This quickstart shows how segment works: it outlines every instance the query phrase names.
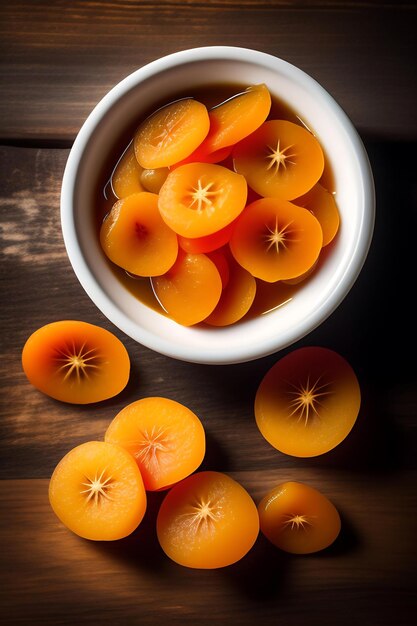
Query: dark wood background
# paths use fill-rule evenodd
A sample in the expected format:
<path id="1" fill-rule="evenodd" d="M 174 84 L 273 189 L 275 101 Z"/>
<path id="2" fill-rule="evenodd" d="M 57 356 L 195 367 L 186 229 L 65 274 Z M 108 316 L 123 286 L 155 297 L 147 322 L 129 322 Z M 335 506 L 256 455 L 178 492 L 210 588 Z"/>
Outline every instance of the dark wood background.
<path id="1" fill-rule="evenodd" d="M 204 0 L 0 1 L 0 54 L 1 297 L 1 410 L 0 431 L 1 617 L 4 624 L 217 624 L 243 624 L 409 626 L 415 617 L 416 535 L 416 404 L 415 299 L 417 102 L 416 91 L 416 2 Z M 135 69 L 162 55 L 190 47 L 219 44 L 253 47 L 288 60 L 314 76 L 340 102 L 360 132 L 371 159 L 377 190 L 377 219 L 374 239 L 365 268 L 346 300 L 324 324 L 296 346 L 317 344 L 333 348 L 346 357 L 357 372 L 363 392 L 363 405 L 354 431 L 336 450 L 315 459 L 295 459 L 277 453 L 259 435 L 253 417 L 253 397 L 261 378 L 281 354 L 237 366 L 190 365 L 157 354 L 129 340 L 106 320 L 84 294 L 67 260 L 60 231 L 59 200 L 61 178 L 72 141 L 91 109 L 110 87 Z M 108 423 L 125 404 L 148 395 L 164 395 L 184 402 L 202 418 L 209 443 L 203 467 L 228 472 L 246 487 L 257 502 L 272 485 L 285 480 L 303 480 L 327 493 L 341 512 L 344 528 L 334 546 L 320 554 L 297 558 L 280 553 L 261 537 L 243 561 L 219 571 L 192 571 L 171 563 L 160 550 L 155 536 L 155 519 L 162 494 L 151 494 L 146 520 L 130 538 L 110 544 L 87 542 L 71 534 L 54 517 L 47 500 L 48 478 L 59 459 L 72 447 L 87 440 L 101 438 Z M 132 380 L 118 398 L 90 407 L 67 406 L 39 394 L 25 379 L 20 362 L 21 347 L 31 332 L 43 324 L 62 318 L 82 319 L 109 328 L 125 342 L 132 360 Z"/>

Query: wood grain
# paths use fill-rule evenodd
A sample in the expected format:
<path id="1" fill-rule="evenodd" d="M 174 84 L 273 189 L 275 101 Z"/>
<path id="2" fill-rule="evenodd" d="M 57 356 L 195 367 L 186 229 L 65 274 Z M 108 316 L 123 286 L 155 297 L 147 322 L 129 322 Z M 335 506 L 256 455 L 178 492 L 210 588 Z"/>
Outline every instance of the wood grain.
<path id="1" fill-rule="evenodd" d="M 278 617 L 290 625 L 313 624 L 351 624 L 353 620 L 376 626 L 409 626 L 412 613 L 416 555 L 413 530 L 417 507 L 413 482 L 416 472 L 416 366 L 413 351 L 403 352 L 410 343 L 413 311 L 399 305 L 396 294 L 405 294 L 410 285 L 404 270 L 413 260 L 412 157 L 416 144 L 365 141 L 367 145 L 380 198 L 377 226 L 370 256 L 358 282 L 332 317 L 298 345 L 326 345 L 347 357 L 359 375 L 363 397 L 359 419 L 350 436 L 332 452 L 315 459 L 295 459 L 275 452 L 259 434 L 253 418 L 253 399 L 259 381 L 279 355 L 240 365 L 220 367 L 193 365 L 169 359 L 133 342 L 112 326 L 91 303 L 76 280 L 65 253 L 59 225 L 59 185 L 69 151 L 4 147 L 0 149 L 0 168 L 4 175 L 0 198 L 2 227 L 1 290 L 3 294 L 0 381 L 2 400 L 0 428 L 0 501 L 3 509 L 0 546 L 3 562 L 2 606 L 6 624 L 142 624 L 222 624 L 233 620 L 239 624 L 275 624 Z M 131 538 L 111 544 L 85 542 L 67 532 L 54 517 L 47 502 L 47 480 L 59 459 L 74 445 L 90 439 L 100 439 L 113 416 L 127 403 L 148 395 L 166 395 L 188 405 L 202 418 L 207 434 L 207 454 L 202 468 L 229 472 L 246 486 L 256 500 L 281 480 L 302 480 L 323 490 L 342 511 L 344 531 L 331 550 L 305 559 L 282 555 L 260 537 L 253 551 L 239 564 L 220 572 L 193 572 L 176 566 L 162 555 L 155 537 L 155 518 L 162 494 L 151 496 L 146 521 Z M 132 360 L 132 380 L 119 397 L 90 407 L 77 407 L 53 401 L 30 387 L 21 369 L 20 353 L 28 334 L 43 324 L 61 318 L 83 319 L 110 329 L 126 344 Z M 402 231 L 402 244 L 389 256 L 398 218 L 392 207 L 402 207 L 402 217 L 410 226 Z M 396 157 L 400 147 L 406 162 L 399 164 Z M 396 329 L 395 341 L 388 336 L 388 329 Z"/>
<path id="2" fill-rule="evenodd" d="M 311 626 L 411 626 L 415 620 L 416 544 L 415 540 L 417 455 L 417 372 L 414 309 L 409 300 L 413 291 L 417 224 L 415 179 L 417 140 L 415 61 L 416 5 L 414 1 L 276 0 L 142 0 L 4 0 L 0 5 L 0 290 L 2 301 L 0 309 L 0 616 L 5 626 L 36 625 L 142 626 L 211 624 Z M 190 47 L 219 44 L 249 46 L 285 58 L 313 75 L 335 96 L 361 132 L 374 172 L 377 197 L 377 220 L 372 246 L 362 273 L 345 300 L 327 321 L 297 345 L 323 345 L 342 353 L 356 370 L 362 390 L 362 407 L 354 430 L 338 448 L 316 459 L 298 459 L 279 454 L 260 436 L 253 417 L 253 401 L 257 386 L 269 367 L 286 352 L 245 364 L 221 367 L 189 364 L 164 357 L 132 341 L 105 319 L 82 290 L 67 259 L 60 229 L 59 202 L 61 180 L 70 145 L 89 112 L 110 87 L 138 67 L 162 55 Z M 207 453 L 202 468 L 228 472 L 245 486 L 257 502 L 267 490 L 282 480 L 300 480 L 319 488 L 336 504 L 342 515 L 342 534 L 329 550 L 304 558 L 281 554 L 260 535 L 253 550 L 238 564 L 220 571 L 195 571 L 177 566 L 162 554 L 155 533 L 155 519 L 163 494 L 151 494 L 145 520 L 138 530 L 125 540 L 109 543 L 84 541 L 67 531 L 53 515 L 47 500 L 48 479 L 60 458 L 73 446 L 90 439 L 101 439 L 110 420 L 126 404 L 148 395 L 164 395 L 184 403 L 199 415 L 207 432 Z M 31 387 L 21 369 L 21 349 L 30 333 L 45 323 L 64 318 L 81 319 L 110 329 L 125 343 L 131 357 L 132 373 L 128 386 L 119 397 L 93 406 L 71 406 L 51 400 Z"/>
<path id="3" fill-rule="evenodd" d="M 152 494 L 145 519 L 137 531 L 126 539 L 112 543 L 84 541 L 63 528 L 55 518 L 47 502 L 47 480 L 17 480 L 0 482 L 0 499 L 6 510 L 1 522 L 2 552 L 6 565 L 1 572 L 2 616 L 11 624 L 161 624 L 264 624 L 302 624 L 308 615 L 308 623 L 348 625 L 355 621 L 362 624 L 384 626 L 409 626 L 413 600 L 413 582 L 410 574 L 415 572 L 415 560 L 409 548 L 415 538 L 412 515 L 398 515 L 398 511 L 415 513 L 417 504 L 413 483 L 415 472 L 399 483 L 395 476 L 382 481 L 372 475 L 353 478 L 350 474 L 296 469 L 291 472 L 293 479 L 313 483 L 333 500 L 341 512 L 344 530 L 329 551 L 307 557 L 292 557 L 281 553 L 260 536 L 251 552 L 240 562 L 221 571 L 188 570 L 170 562 L 158 545 L 155 530 L 155 521 L 161 494 Z M 257 502 L 268 488 L 289 477 L 285 470 L 264 470 L 260 472 L 235 472 L 233 477 L 245 485 Z M 18 602 L 15 581 L 19 580 Z"/>
<path id="4" fill-rule="evenodd" d="M 156 2 L 114 1 L 7 0 L 0 3 L 0 80 L 2 95 L 0 102 L 0 139 L 9 143 L 27 141 L 69 145 L 92 108 L 111 87 L 131 72 L 150 61 L 178 50 L 207 45 L 229 45 L 255 48 L 285 59 L 311 74 L 335 97 L 361 131 L 391 138 L 417 138 L 417 117 L 415 105 L 417 93 L 415 75 L 417 10 L 414 2 L 302 2 L 236 0 L 203 2 L 192 0 L 164 0 Z"/>

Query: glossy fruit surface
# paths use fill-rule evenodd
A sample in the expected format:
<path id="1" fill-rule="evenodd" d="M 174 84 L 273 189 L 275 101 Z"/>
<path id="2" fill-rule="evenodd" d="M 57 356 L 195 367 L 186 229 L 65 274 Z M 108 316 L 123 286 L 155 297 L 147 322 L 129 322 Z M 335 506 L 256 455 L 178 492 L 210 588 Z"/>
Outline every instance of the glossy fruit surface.
<path id="1" fill-rule="evenodd" d="M 193 412 L 183 405 L 170 399 L 161 397 L 147 397 L 134 402 L 123 408 L 113 420 L 106 431 L 105 441 L 122 446 L 134 457 L 140 470 L 147 490 L 157 490 L 166 488 L 184 478 L 197 469 L 203 460 L 205 452 L 205 433 L 201 422 Z"/>
<path id="2" fill-rule="evenodd" d="M 201 163 L 194 163 L 180 166 L 169 174 L 159 193 L 159 209 L 164 220 L 176 233 L 184 237 L 194 238 L 209 235 L 216 232 L 230 224 L 243 210 L 246 202 L 247 194 L 247 186 L 244 177 L 220 165 Z"/>
<path id="3" fill-rule="evenodd" d="M 319 222 L 309 211 L 281 198 L 262 198 L 247 206 L 236 222 L 230 241 L 230 247 L 233 255 L 238 263 L 255 277 L 270 282 L 294 278 L 304 273 L 316 262 L 322 247 L 322 232 Z"/>
<path id="4" fill-rule="evenodd" d="M 238 483 L 227 475 L 219 472 L 207 471 L 194 474 L 172 488 L 163 501 L 158 514 L 157 523 L 157 531 L 158 539 L 163 550 L 172 560 L 187 567 L 209 569 L 224 567 L 238 561 L 248 552 L 255 542 L 259 531 L 259 519 L 256 507 L 248 492 Z"/>
<path id="5" fill-rule="evenodd" d="M 341 524 L 339 513 L 333 504 L 319 491 L 305 484 L 297 482 L 287 482 L 278 485 L 266 494 L 258 506 L 261 531 L 273 544 L 284 551 L 296 554 L 307 554 L 323 550 L 333 543 L 340 532 Z"/>
<path id="6" fill-rule="evenodd" d="M 350 432 L 358 416 L 361 399 L 359 384 L 353 369 L 343 357 L 334 351 L 320 347 L 305 347 L 293 351 L 282 358 L 268 371 L 258 388 L 255 400 L 255 417 L 260 432 L 271 445 L 284 453 L 299 457 L 313 457 L 327 452 L 342 442 Z"/>
<path id="7" fill-rule="evenodd" d="M 141 124 L 134 137 L 134 148 L 137 161 L 143 168 L 150 169 L 160 168 L 169 166 L 189 156 L 200 144 L 206 136 L 209 130 L 209 119 L 206 107 L 201 103 L 191 98 L 186 98 L 171 103 L 159 109 Z"/>
<path id="8" fill-rule="evenodd" d="M 121 392 L 128 382 L 130 371 L 130 359 L 125 347 L 117 337 L 103 328 L 77 320 L 64 320 L 48 324 L 35 331 L 26 341 L 22 354 L 22 365 L 27 378 L 39 390 L 55 399 L 70 403 L 83 404 L 101 401 L 114 396 Z"/>
<path id="9" fill-rule="evenodd" d="M 49 488 L 49 500 L 55 513 L 65 526 L 82 538 L 104 541 L 120 539 L 132 533 L 140 523 L 146 511 L 146 494 L 140 472 L 132 456 L 122 448 L 105 442 L 91 441 L 80 445 L 68 452 L 56 467 L 51 478 Z"/>
<path id="10" fill-rule="evenodd" d="M 133 274 L 139 276 L 158 276 L 165 273 L 173 266 L 178 254 L 178 242 L 176 234 L 165 224 L 160 215 L 158 208 L 158 195 L 147 192 L 133 194 L 115 203 L 103 222 L 100 231 L 100 239 L 101 245 L 106 255 L 112 262 Z"/>
<path id="11" fill-rule="evenodd" d="M 279 197 L 291 200 L 309 191 L 318 181 L 323 173 L 324 165 L 324 157 L 320 144 L 311 132 L 302 126 L 285 120 L 269 120 L 253 133 L 237 145 L 233 153 L 235 170 L 245 176 L 249 186 L 263 197 Z"/>

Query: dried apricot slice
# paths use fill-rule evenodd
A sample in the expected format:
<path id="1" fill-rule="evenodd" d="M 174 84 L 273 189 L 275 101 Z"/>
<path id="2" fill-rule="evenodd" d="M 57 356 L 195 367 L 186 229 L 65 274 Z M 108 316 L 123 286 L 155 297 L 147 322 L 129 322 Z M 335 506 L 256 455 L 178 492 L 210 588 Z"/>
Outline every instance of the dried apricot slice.
<path id="1" fill-rule="evenodd" d="M 338 231 L 340 219 L 338 210 L 334 195 L 325 189 L 318 182 L 313 188 L 304 195 L 294 200 L 294 204 L 307 209 L 317 218 L 321 226 L 323 233 L 323 246 L 328 245 L 334 238 Z"/>
<path id="2" fill-rule="evenodd" d="M 317 490 L 305 484 L 296 482 L 286 482 L 278 485 L 267 493 L 258 505 L 261 531 L 273 544 L 284 551 L 296 554 L 307 554 L 323 550 L 333 543 L 340 532 L 341 522 L 338 511 L 326 496 Z"/>
<path id="3" fill-rule="evenodd" d="M 258 388 L 255 400 L 255 416 L 257 425 L 261 433 L 272 446 L 286 454 L 298 457 L 313 457 L 331 450 L 347 437 L 353 426 L 359 413 L 361 398 L 359 383 L 353 370 L 346 360 L 337 353 L 329 349 L 320 347 L 305 347 L 291 352 L 278 361 L 267 373 Z"/>
<path id="4" fill-rule="evenodd" d="M 271 96 L 265 84 L 252 85 L 244 91 L 233 96 L 209 111 L 210 125 L 209 133 L 200 148 L 202 152 L 212 153 L 221 149 L 235 144 L 252 133 L 262 125 L 267 118 L 271 108 Z"/>
<path id="5" fill-rule="evenodd" d="M 134 402 L 123 408 L 112 421 L 105 434 L 105 441 L 121 446 L 133 455 L 140 470 L 147 490 L 157 490 L 164 489 L 183 479 L 197 469 L 203 460 L 205 452 L 205 435 L 202 423 L 192 411 L 183 405 L 170 399 L 161 397 L 148 397 Z"/>
<path id="6" fill-rule="evenodd" d="M 230 240 L 230 247 L 233 255 L 239 264 L 254 276 L 268 282 L 294 278 L 304 273 L 316 262 L 322 247 L 322 231 L 318 220 L 307 210 L 280 198 L 263 198 L 248 205 L 237 221 Z"/>
<path id="7" fill-rule="evenodd" d="M 132 533 L 140 523 L 146 511 L 146 494 L 140 472 L 132 456 L 122 448 L 105 442 L 89 441 L 76 447 L 66 454 L 56 467 L 50 480 L 49 489 L 49 499 L 53 510 L 62 523 L 73 532 L 82 537 L 90 540 L 107 541 L 120 539 Z"/>
<path id="8" fill-rule="evenodd" d="M 159 193 L 159 209 L 163 219 L 175 232 L 184 237 L 194 238 L 212 234 L 228 225 L 241 213 L 245 206 L 247 195 L 247 185 L 244 177 L 220 165 L 201 163 L 190 163 L 182 166 L 170 172 Z"/>
<path id="9" fill-rule="evenodd" d="M 156 111 L 141 124 L 136 132 L 134 139 L 134 148 L 137 160 L 143 168 L 152 169 L 170 166 L 190 155 L 201 143 L 205 138 L 209 130 L 210 123 L 208 113 L 205 105 L 191 98 L 186 98 L 169 104 Z"/>
<path id="10" fill-rule="evenodd" d="M 201 322 L 212 312 L 219 301 L 222 289 L 222 281 L 216 266 L 208 256 L 203 254 L 189 254 L 179 251 L 178 258 L 171 270 L 162 276 L 152 278 L 152 285 L 156 296 L 162 306 L 175 321 L 183 325 L 188 326 Z"/>
<path id="11" fill-rule="evenodd" d="M 35 331 L 26 341 L 22 354 L 22 365 L 28 380 L 38 389 L 52 398 L 70 403 L 83 404 L 101 401 L 114 396 L 121 392 L 128 382 L 130 370 L 130 362 L 128 353 L 119 339 L 107 330 L 85 322 L 73 320 L 64 320 L 48 324 Z"/>
<path id="12" fill-rule="evenodd" d="M 165 273 L 171 268 L 175 261 L 178 253 L 178 243 L 176 234 L 165 224 L 160 215 L 158 208 L 158 195 L 147 192 L 133 194 L 115 203 L 103 222 L 100 231 L 100 241 L 105 254 L 112 262 L 137 276 L 157 276 Z"/>
<path id="13" fill-rule="evenodd" d="M 226 474 L 210 471 L 195 473 L 173 487 L 166 496 L 160 508 L 157 519 L 157 533 L 160 544 L 167 556 L 177 563 L 190 568 L 212 569 L 227 566 L 243 558 L 252 547 L 259 533 L 259 518 L 256 506 L 248 493 L 241 485 Z"/>
<path id="14" fill-rule="evenodd" d="M 119 160 L 111 176 L 111 184 L 114 195 L 119 199 L 124 198 L 132 194 L 144 191 L 144 188 L 141 182 L 141 177 L 143 169 L 139 164 L 136 159 L 132 143 L 131 142 Z"/>
<path id="15" fill-rule="evenodd" d="M 224 288 L 218 304 L 212 313 L 205 319 L 205 323 L 214 326 L 226 326 L 235 323 L 244 317 L 251 307 L 256 294 L 256 281 L 254 277 L 237 263 L 229 252 L 227 259 L 229 270 L 228 282 Z"/>
<path id="16" fill-rule="evenodd" d="M 153 193 L 158 194 L 169 172 L 169 168 L 158 168 L 156 169 L 143 169 L 140 176 L 140 181 L 146 191 Z"/>
<path id="17" fill-rule="evenodd" d="M 234 165 L 236 171 L 244 175 L 249 186 L 264 197 L 279 197 L 290 200 L 302 195 L 309 191 L 322 175 L 324 167 L 324 156 L 320 144 L 313 134 L 300 125 L 284 120 L 271 120 L 266 122 L 251 135 L 239 143 L 233 151 Z"/>

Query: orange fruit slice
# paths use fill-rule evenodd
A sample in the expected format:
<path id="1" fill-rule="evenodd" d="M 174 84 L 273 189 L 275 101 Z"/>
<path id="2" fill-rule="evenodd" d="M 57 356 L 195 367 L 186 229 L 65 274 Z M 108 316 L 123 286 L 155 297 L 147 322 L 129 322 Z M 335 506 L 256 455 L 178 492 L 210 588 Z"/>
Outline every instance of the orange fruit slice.
<path id="1" fill-rule="evenodd" d="M 278 485 L 266 494 L 258 506 L 261 531 L 273 544 L 284 551 L 296 554 L 307 554 L 323 550 L 333 543 L 340 532 L 341 522 L 338 511 L 328 498 L 317 490 L 305 484 L 296 482 L 287 482 Z"/>
<path id="2" fill-rule="evenodd" d="M 49 323 L 35 331 L 26 341 L 22 354 L 22 365 L 27 378 L 36 388 L 52 398 L 69 403 L 82 404 L 98 402 L 113 397 L 122 391 L 128 382 L 130 371 L 130 362 L 128 353 L 119 339 L 107 330 L 81 321 L 67 320 Z"/>
<path id="3" fill-rule="evenodd" d="M 307 210 L 280 198 L 263 198 L 254 202 L 246 208 L 237 221 L 230 240 L 230 249 L 237 262 L 254 276 L 268 282 L 294 278 L 306 272 L 316 261 L 320 253 L 322 245 L 322 231 L 318 220 Z"/>
<path id="4" fill-rule="evenodd" d="M 219 165 L 203 163 L 191 163 L 180 167 L 170 172 L 160 191 L 159 198 L 159 209 L 163 219 L 172 230 L 184 237 L 192 238 L 205 236 L 216 232 L 230 224 L 242 211 L 246 203 L 247 187 L 244 177 Z"/>
<path id="5" fill-rule="evenodd" d="M 323 234 L 323 246 L 328 245 L 335 237 L 339 229 L 340 219 L 338 210 L 334 195 L 325 189 L 318 182 L 313 188 L 304 195 L 294 200 L 294 204 L 307 209 L 317 218 L 321 226 Z"/>
<path id="6" fill-rule="evenodd" d="M 350 432 L 358 416 L 361 399 L 359 384 L 354 371 L 344 358 L 334 351 L 319 347 L 306 347 L 291 352 L 278 361 L 267 373 L 258 388 L 255 400 L 255 416 L 257 425 L 261 433 L 272 446 L 286 454 L 298 457 L 313 457 L 329 451 L 342 442 Z"/>
<path id="7" fill-rule="evenodd" d="M 52 475 L 49 486 L 49 498 L 52 508 L 57 516 L 65 526 L 78 535 L 87 539 L 102 541 L 116 540 L 125 537 L 134 531 L 140 523 L 146 511 L 146 494 L 140 472 L 132 456 L 122 448 L 105 442 L 91 441 L 80 445 L 68 452 L 58 464 Z"/>
<path id="8" fill-rule="evenodd" d="M 144 191 L 144 188 L 141 182 L 141 176 L 143 169 L 139 164 L 136 159 L 133 147 L 133 143 L 131 143 L 120 158 L 112 174 L 111 180 L 111 184 L 114 195 L 120 199 L 132 194 Z"/>
<path id="9" fill-rule="evenodd" d="M 256 506 L 247 491 L 238 483 L 227 475 L 217 472 L 207 471 L 194 474 L 173 487 L 168 493 L 161 505 L 157 519 L 157 533 L 160 544 L 167 556 L 180 565 L 192 568 L 212 569 L 227 566 L 243 558 L 255 543 L 259 530 L 259 519 Z"/>
<path id="10" fill-rule="evenodd" d="M 266 122 L 250 136 L 240 142 L 235 148 L 233 154 L 235 170 L 246 177 L 248 185 L 261 195 L 265 197 L 279 197 L 289 200 L 296 198 L 309 191 L 322 175 L 324 167 L 324 156 L 320 145 L 314 135 L 305 128 L 285 120 L 271 120 Z"/>
<path id="11" fill-rule="evenodd" d="M 186 98 L 169 104 L 156 111 L 139 126 L 134 138 L 134 149 L 138 163 L 144 168 L 151 169 L 166 167 L 172 165 L 188 156 L 197 148 L 207 135 L 210 123 L 207 110 L 205 105 L 191 98 Z"/>
<path id="12" fill-rule="evenodd" d="M 105 254 L 112 262 L 137 276 L 156 276 L 166 273 L 172 266 L 177 258 L 178 250 L 178 242 L 176 234 L 165 224 L 160 215 L 158 208 L 158 195 L 147 192 L 137 193 L 116 202 L 102 224 L 100 232 L 100 241 Z"/>
<path id="13" fill-rule="evenodd" d="M 183 479 L 197 469 L 203 460 L 205 452 L 205 433 L 201 422 L 193 412 L 183 405 L 167 398 L 157 397 L 149 397 L 133 402 L 121 410 L 111 422 L 105 434 L 105 441 L 121 446 L 133 455 L 140 470 L 147 490 L 157 490 L 164 489 Z"/>
<path id="14" fill-rule="evenodd" d="M 222 289 L 222 280 L 215 264 L 206 254 L 187 254 L 180 250 L 177 260 L 171 270 L 162 276 L 152 278 L 152 287 L 158 300 L 169 316 L 182 325 L 189 326 L 202 321 L 212 312 L 219 301 Z"/>

